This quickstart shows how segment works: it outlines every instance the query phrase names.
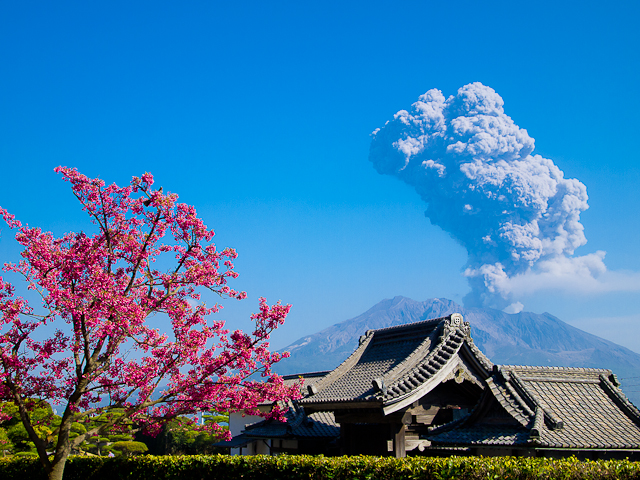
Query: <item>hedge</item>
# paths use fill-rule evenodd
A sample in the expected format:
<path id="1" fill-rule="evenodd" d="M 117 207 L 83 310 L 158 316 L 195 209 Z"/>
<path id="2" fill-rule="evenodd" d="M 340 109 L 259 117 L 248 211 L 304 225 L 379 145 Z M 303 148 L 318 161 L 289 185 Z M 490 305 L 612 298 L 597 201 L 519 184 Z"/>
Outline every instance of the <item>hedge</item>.
<path id="1" fill-rule="evenodd" d="M 615 480 L 640 479 L 640 462 L 620 460 L 579 461 L 573 458 L 559 460 L 544 458 L 510 457 L 417 457 L 402 459 L 387 457 L 356 456 L 348 457 L 296 456 L 237 456 L 214 455 L 210 456 L 144 456 L 131 458 L 71 457 L 66 466 L 64 480 L 225 480 L 241 479 L 245 480 L 271 478 L 282 480 L 297 480 L 302 479 L 325 480 L 377 479 L 406 480 L 410 479 L 431 480 L 457 479 L 462 480 L 531 480 L 535 479 L 592 480 L 608 479 Z M 0 459 L 0 476 L 3 480 L 46 479 L 43 471 L 36 459 L 16 458 L 12 459 Z"/>

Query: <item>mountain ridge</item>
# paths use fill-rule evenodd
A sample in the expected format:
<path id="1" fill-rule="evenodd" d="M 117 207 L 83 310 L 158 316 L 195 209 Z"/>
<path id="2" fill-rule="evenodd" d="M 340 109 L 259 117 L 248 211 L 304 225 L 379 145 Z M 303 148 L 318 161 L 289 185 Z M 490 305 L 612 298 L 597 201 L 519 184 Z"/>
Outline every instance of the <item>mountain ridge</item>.
<path id="1" fill-rule="evenodd" d="M 460 313 L 471 326 L 471 335 L 477 345 L 495 364 L 606 368 L 610 369 L 622 379 L 626 378 L 640 376 L 640 355 L 624 347 L 574 327 L 548 313 L 538 314 L 527 312 L 512 314 L 488 308 L 465 308 L 446 298 L 434 298 L 419 302 L 400 295 L 390 299 L 384 299 L 362 314 L 335 324 L 320 331 L 300 338 L 284 349 L 290 352 L 290 358 L 281 361 L 275 369 L 278 373 L 287 374 L 334 369 L 355 350 L 359 338 L 366 330 L 377 329 Z M 640 404 L 640 392 L 624 391 L 635 404 Z"/>

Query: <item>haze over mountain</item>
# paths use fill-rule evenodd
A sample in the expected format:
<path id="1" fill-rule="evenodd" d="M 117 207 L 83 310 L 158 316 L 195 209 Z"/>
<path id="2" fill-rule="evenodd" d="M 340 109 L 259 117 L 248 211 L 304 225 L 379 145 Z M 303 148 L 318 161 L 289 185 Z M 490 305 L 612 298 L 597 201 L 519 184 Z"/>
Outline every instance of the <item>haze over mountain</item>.
<path id="1" fill-rule="evenodd" d="M 291 357 L 280 362 L 275 370 L 282 374 L 288 374 L 333 369 L 349 356 L 356 348 L 360 336 L 370 329 L 377 329 L 445 316 L 452 313 L 461 313 L 471 326 L 471 335 L 477 345 L 494 363 L 501 364 L 609 368 L 622 380 L 623 390 L 636 405 L 640 404 L 640 393 L 625 389 L 625 385 L 639 382 L 625 379 L 640 376 L 640 355 L 626 348 L 576 328 L 547 313 L 541 314 L 526 312 L 511 314 L 489 308 L 465 308 L 448 299 L 432 299 L 420 302 L 400 296 L 380 302 L 364 313 L 356 317 L 336 324 L 321 331 L 301 338 L 283 350 L 291 352 Z"/>

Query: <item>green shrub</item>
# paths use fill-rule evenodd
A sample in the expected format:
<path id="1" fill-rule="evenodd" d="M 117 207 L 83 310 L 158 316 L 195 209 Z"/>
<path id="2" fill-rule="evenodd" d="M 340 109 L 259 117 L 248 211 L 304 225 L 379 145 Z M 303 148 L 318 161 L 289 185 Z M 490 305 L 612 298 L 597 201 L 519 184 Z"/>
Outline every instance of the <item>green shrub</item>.
<path id="1" fill-rule="evenodd" d="M 34 451 L 20 451 L 22 452 L 18 452 L 13 456 L 18 457 L 33 457 L 38 458 L 38 453 Z"/>
<path id="2" fill-rule="evenodd" d="M 118 434 L 114 435 L 109 435 L 108 438 L 110 442 L 130 441 L 134 440 L 132 436 L 127 434 Z"/>
<path id="3" fill-rule="evenodd" d="M 131 456 L 140 454 L 144 453 L 148 451 L 148 447 L 144 443 L 135 441 L 120 441 L 112 444 L 108 447 L 110 451 L 120 452 L 123 456 Z"/>
<path id="4" fill-rule="evenodd" d="M 70 428 L 70 432 L 76 434 L 76 436 L 82 434 L 86 433 L 87 431 L 86 427 L 81 423 L 77 422 L 73 422 Z"/>
<path id="5" fill-rule="evenodd" d="M 559 460 L 543 458 L 509 457 L 440 457 L 436 458 L 418 457 L 403 459 L 388 457 L 370 457 L 360 456 L 331 458 L 319 456 L 256 456 L 252 457 L 213 455 L 209 456 L 150 456 L 105 458 L 101 457 L 70 457 L 65 470 L 64 480 L 146 480 L 151 478 L 161 480 L 221 480 L 274 478 L 280 480 L 298 480 L 302 479 L 323 480 L 381 479 L 398 480 L 442 480 L 446 479 L 469 480 L 557 480 L 623 480 L 640 479 L 640 463 L 625 460 L 591 461 L 580 462 L 574 458 Z M 36 459 L 22 458 L 12 460 L 0 458 L 0 476 L 3 480 L 46 479 Z"/>

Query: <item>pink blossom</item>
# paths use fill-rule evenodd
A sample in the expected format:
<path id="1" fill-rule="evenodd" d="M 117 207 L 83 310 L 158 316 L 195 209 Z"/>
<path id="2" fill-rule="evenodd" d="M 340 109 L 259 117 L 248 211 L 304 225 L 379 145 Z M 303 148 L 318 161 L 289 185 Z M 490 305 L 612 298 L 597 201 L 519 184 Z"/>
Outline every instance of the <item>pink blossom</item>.
<path id="1" fill-rule="evenodd" d="M 228 247 L 219 252 L 212 242 L 214 233 L 198 218 L 194 206 L 177 203 L 177 195 L 153 189 L 154 177 L 148 173 L 133 178 L 129 186 L 121 187 L 81 175 L 76 169 L 56 167 L 95 226 L 96 234 L 69 233 L 60 237 L 23 225 L 1 207 L 0 213 L 9 227 L 17 230 L 15 238 L 24 249 L 19 263 L 6 263 L 3 270 L 21 275 L 29 288 L 41 295 L 42 307 L 37 315 L 23 297 L 15 296 L 14 288 L 0 277 L 0 400 L 23 403 L 29 398 L 41 398 L 64 407 L 54 462 L 46 454 L 45 441 L 30 433 L 46 470 L 50 473 L 55 462 L 64 461 L 66 448 L 102 431 L 94 430 L 71 440 L 65 427 L 89 414 L 107 413 L 114 408 L 124 409 L 125 415 L 112 417 L 100 430 L 129 421 L 150 432 L 158 432 L 161 424 L 173 418 L 203 410 L 258 412 L 258 405 L 265 402 L 275 403 L 299 396 L 299 385 L 287 386 L 272 371 L 272 365 L 288 355 L 269 352 L 267 341 L 272 331 L 283 324 L 291 305 L 268 305 L 264 298 L 259 299 L 259 312 L 250 317 L 256 323 L 252 333 L 224 330 L 224 322 L 210 318 L 221 306 L 192 305 L 205 289 L 228 298 L 245 299 L 247 293 L 230 288 L 228 281 L 237 277 L 233 264 L 238 252 Z M 164 314 L 171 320 L 171 332 L 160 332 L 154 327 L 153 315 Z M 54 334 L 45 340 L 33 333 L 48 323 L 58 327 Z M 167 261 L 157 262 L 159 258 L 173 258 L 171 267 L 160 271 L 155 265 L 167 265 Z M 283 412 L 276 407 L 268 416 L 282 418 Z M 27 430 L 30 421 L 28 414 L 24 420 Z"/>

